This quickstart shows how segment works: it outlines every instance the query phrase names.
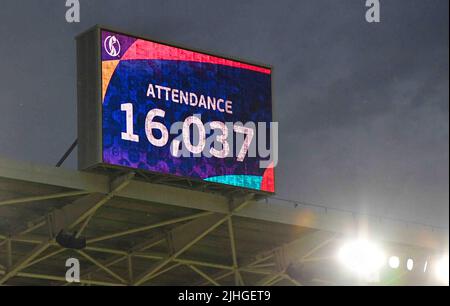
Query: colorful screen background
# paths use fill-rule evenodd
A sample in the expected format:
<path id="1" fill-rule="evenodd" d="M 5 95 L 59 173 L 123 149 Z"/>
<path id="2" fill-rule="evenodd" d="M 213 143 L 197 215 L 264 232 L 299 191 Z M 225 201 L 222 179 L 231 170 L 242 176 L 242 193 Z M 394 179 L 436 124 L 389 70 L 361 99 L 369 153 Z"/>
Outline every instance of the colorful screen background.
<path id="1" fill-rule="evenodd" d="M 235 156 L 222 159 L 211 157 L 173 157 L 170 152 L 170 143 L 176 135 L 170 135 L 168 144 L 163 147 L 155 147 L 148 142 L 145 132 L 145 119 L 149 109 L 160 108 L 166 112 L 165 117 L 157 119 L 169 129 L 172 124 L 194 114 L 201 114 L 202 123 L 218 120 L 224 122 L 266 122 L 268 127 L 272 119 L 271 88 L 271 73 L 269 69 L 170 46 L 117 33 L 101 30 L 102 98 L 103 162 L 107 164 L 208 181 L 270 192 L 274 192 L 274 168 L 259 168 L 260 157 L 245 157 L 243 162 L 237 161 Z M 156 100 L 146 95 L 149 83 L 160 85 L 214 97 L 222 97 L 233 101 L 233 115 L 215 111 L 162 100 Z M 121 109 L 121 103 L 132 103 L 134 111 L 134 133 L 139 135 L 140 142 L 123 141 L 120 134 L 126 130 L 125 114 Z M 105 39 L 110 36 L 116 36 L 120 45 L 120 53 L 116 56 L 112 56 L 106 52 L 104 45 Z M 253 141 L 257 139 L 256 134 Z"/>

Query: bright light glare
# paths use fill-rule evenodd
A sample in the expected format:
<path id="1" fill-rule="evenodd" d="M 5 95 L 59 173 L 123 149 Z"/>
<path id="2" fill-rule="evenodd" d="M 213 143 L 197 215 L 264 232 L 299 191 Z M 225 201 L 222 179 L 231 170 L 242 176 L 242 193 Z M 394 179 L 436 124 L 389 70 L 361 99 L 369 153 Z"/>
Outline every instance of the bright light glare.
<path id="1" fill-rule="evenodd" d="M 399 257 L 395 256 L 392 256 L 390 257 L 388 262 L 390 267 L 394 269 L 397 269 L 400 265 L 400 261 Z"/>
<path id="2" fill-rule="evenodd" d="M 378 273 L 380 268 L 386 263 L 386 258 L 382 250 L 375 244 L 365 240 L 357 240 L 345 244 L 339 251 L 338 256 L 339 261 L 345 266 L 360 277 L 368 279 L 373 277 L 373 275 Z"/>
<path id="3" fill-rule="evenodd" d="M 436 263 L 435 270 L 436 275 L 439 280 L 440 281 L 448 285 L 449 283 L 449 256 L 447 255 L 445 256 L 444 256 Z"/>
<path id="4" fill-rule="evenodd" d="M 411 258 L 407 260 L 407 269 L 410 271 L 412 271 L 413 267 L 414 267 L 414 263 L 413 258 L 412 260 Z"/>

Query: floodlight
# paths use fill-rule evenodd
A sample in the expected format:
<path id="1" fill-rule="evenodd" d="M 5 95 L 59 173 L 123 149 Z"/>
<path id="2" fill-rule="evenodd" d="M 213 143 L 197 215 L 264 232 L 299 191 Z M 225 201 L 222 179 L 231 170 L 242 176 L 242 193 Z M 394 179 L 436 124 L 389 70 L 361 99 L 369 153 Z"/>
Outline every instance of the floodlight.
<path id="1" fill-rule="evenodd" d="M 386 258 L 383 251 L 375 244 L 366 240 L 356 240 L 344 244 L 339 251 L 338 256 L 339 261 L 346 267 L 360 277 L 366 280 L 371 279 L 378 273 L 380 269 L 386 262 Z"/>
<path id="2" fill-rule="evenodd" d="M 407 269 L 408 271 L 412 271 L 413 267 L 414 267 L 414 263 L 413 259 L 409 258 L 407 261 Z"/>
<path id="3" fill-rule="evenodd" d="M 447 286 L 449 283 L 449 255 L 445 255 L 447 256 L 444 256 L 436 262 L 435 269 L 434 269 L 436 276 L 440 282 L 444 282 Z"/>
<path id="4" fill-rule="evenodd" d="M 399 257 L 395 256 L 391 256 L 388 261 L 389 265 L 391 268 L 396 269 L 400 266 L 400 261 Z"/>

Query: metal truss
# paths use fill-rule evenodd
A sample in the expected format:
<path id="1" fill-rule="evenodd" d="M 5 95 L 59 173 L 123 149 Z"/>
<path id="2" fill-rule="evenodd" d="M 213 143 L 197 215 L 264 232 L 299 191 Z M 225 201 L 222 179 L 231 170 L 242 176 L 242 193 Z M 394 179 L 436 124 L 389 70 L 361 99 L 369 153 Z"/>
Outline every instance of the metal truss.
<path id="1" fill-rule="evenodd" d="M 64 276 L 28 272 L 29 267 L 35 267 L 67 250 L 56 244 L 55 237 L 61 229 L 77 231 L 77 236 L 81 236 L 98 212 L 109 201 L 116 196 L 137 200 L 142 200 L 174 206 L 195 209 L 201 212 L 187 216 L 170 219 L 101 236 L 87 237 L 87 247 L 77 253 L 93 265 L 82 271 L 81 284 L 88 285 L 138 286 L 150 284 L 160 276 L 181 267 L 189 268 L 198 278 L 196 285 L 219 285 L 227 278 L 233 278 L 235 285 L 276 285 L 283 281 L 296 286 L 302 285 L 302 281 L 289 274 L 288 268 L 294 264 L 326 260 L 330 258 L 313 256 L 321 249 L 338 237 L 351 233 L 349 224 L 357 224 L 361 220 L 355 220 L 355 216 L 322 214 L 314 213 L 309 210 L 270 206 L 256 201 L 260 195 L 251 194 L 229 193 L 225 196 L 212 194 L 194 190 L 188 190 L 136 180 L 136 173 L 126 173 L 112 178 L 104 175 L 81 173 L 61 169 L 8 164 L 0 159 L 0 177 L 67 188 L 72 190 L 47 195 L 27 196 L 0 201 L 0 207 L 70 197 L 78 197 L 74 201 L 11 232 L 0 235 L 0 248 L 4 248 L 6 257 L 0 261 L 0 285 L 5 284 L 16 277 L 46 280 L 67 286 Z M 236 245 L 235 216 L 306 227 L 312 230 L 289 243 L 247 258 L 241 256 Z M 183 257 L 193 246 L 223 224 L 227 229 L 231 265 L 203 260 L 194 260 Z M 435 248 L 448 238 L 448 232 L 444 234 L 431 230 L 426 235 L 433 235 L 432 244 L 414 237 L 415 232 L 425 234 L 424 230 L 401 225 L 383 224 L 374 225 L 367 219 L 365 225 L 374 227 L 382 236 L 383 230 L 391 230 L 390 239 L 402 243 L 410 243 L 417 246 Z M 102 242 L 140 233 L 148 233 L 150 238 L 142 243 L 126 249 L 109 248 L 102 246 Z M 22 258 L 13 259 L 13 248 L 16 243 L 34 245 L 34 249 Z M 148 268 L 138 275 L 134 265 L 135 259 L 148 260 Z M 44 226 L 48 227 L 49 236 L 45 237 L 33 233 Z M 164 243 L 167 247 L 167 253 L 151 251 L 154 247 Z M 126 262 L 127 272 L 122 274 L 115 271 L 117 266 Z M 106 260 L 98 260 L 92 252 L 101 253 L 107 256 Z M 220 271 L 211 275 L 204 271 L 210 268 Z M 314 214 L 314 224 L 303 216 Z M 113 280 L 105 280 L 101 275 L 105 273 Z M 250 282 L 242 274 L 252 274 Z M 51 246 L 53 251 L 43 255 Z"/>
<path id="2" fill-rule="evenodd" d="M 225 214 L 205 212 L 159 222 L 98 237 L 90 237 L 87 241 L 88 245 L 85 250 L 76 252 L 94 265 L 84 272 L 81 279 L 81 284 L 90 285 L 148 285 L 157 277 L 180 266 L 187 266 L 207 283 L 199 282 L 199 285 L 220 285 L 220 280 L 234 274 L 235 285 L 246 285 L 242 276 L 242 272 L 250 273 L 262 276 L 259 284 L 266 285 L 276 284 L 280 279 L 287 279 L 294 285 L 301 284 L 285 273 L 285 266 L 282 271 L 272 269 L 276 264 L 267 264 L 267 259 L 276 258 L 273 254 L 277 250 L 269 250 L 270 255 L 262 258 L 258 254 L 257 259 L 245 261 L 241 264 L 236 247 L 235 235 L 233 225 L 233 215 L 242 209 L 252 201 L 252 194 L 229 202 L 229 213 Z M 51 218 L 37 220 L 19 232 L 8 236 L 0 236 L 4 240 L 0 243 L 7 249 L 6 265 L 0 265 L 0 284 L 5 284 L 13 277 L 31 278 L 66 283 L 65 277 L 61 276 L 24 272 L 28 269 L 67 250 L 56 243 L 52 234 L 46 239 L 34 238 L 32 234 L 36 229 L 46 225 L 51 228 L 58 224 L 60 228 L 78 228 L 79 235 L 86 228 L 98 209 L 114 196 L 117 191 L 125 187 L 134 175 L 127 175 L 112 181 L 110 192 L 105 195 L 90 193 L 54 212 L 50 215 L 56 216 L 56 221 Z M 232 265 L 187 259 L 183 259 L 181 255 L 188 250 L 196 243 L 222 224 L 227 224 L 230 246 L 230 252 L 232 260 Z M 99 242 L 148 231 L 175 224 L 180 224 L 166 233 L 155 235 L 148 241 L 127 250 L 110 249 L 96 246 Z M 34 244 L 35 248 L 28 254 L 19 260 L 13 265 L 12 250 L 12 242 Z M 133 258 L 149 259 L 149 269 L 135 278 L 133 268 Z M 165 254 L 148 251 L 154 246 L 163 242 L 169 244 L 169 252 Z M 128 269 L 127 275 L 120 275 L 114 271 L 114 266 L 126 260 Z M 109 254 L 110 258 L 105 261 L 100 261 L 88 253 L 92 251 Z M 221 275 L 208 275 L 201 268 L 212 268 L 222 270 Z M 115 281 L 106 281 L 96 277 L 100 271 L 106 273 Z M 30 196 L 26 198 L 15 199 L 13 203 L 22 203 L 30 200 Z M 41 257 L 40 255 L 51 246 L 57 249 Z M 65 193 L 66 196 L 72 196 L 76 193 Z M 54 194 L 47 198 L 55 198 Z M 38 200 L 45 200 L 43 196 Z"/>

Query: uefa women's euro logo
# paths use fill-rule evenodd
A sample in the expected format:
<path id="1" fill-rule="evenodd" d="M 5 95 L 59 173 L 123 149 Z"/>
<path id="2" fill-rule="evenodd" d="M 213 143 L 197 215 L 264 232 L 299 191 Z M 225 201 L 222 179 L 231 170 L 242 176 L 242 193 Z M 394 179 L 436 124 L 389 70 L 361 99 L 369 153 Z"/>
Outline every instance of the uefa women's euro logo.
<path id="1" fill-rule="evenodd" d="M 121 50 L 121 46 L 119 41 L 115 36 L 109 35 L 111 36 L 107 36 L 104 41 L 104 48 L 107 54 L 112 57 L 116 57 L 119 56 Z"/>

